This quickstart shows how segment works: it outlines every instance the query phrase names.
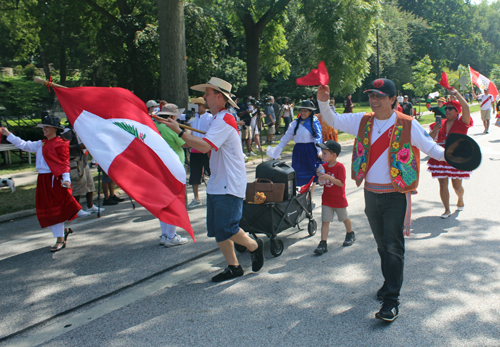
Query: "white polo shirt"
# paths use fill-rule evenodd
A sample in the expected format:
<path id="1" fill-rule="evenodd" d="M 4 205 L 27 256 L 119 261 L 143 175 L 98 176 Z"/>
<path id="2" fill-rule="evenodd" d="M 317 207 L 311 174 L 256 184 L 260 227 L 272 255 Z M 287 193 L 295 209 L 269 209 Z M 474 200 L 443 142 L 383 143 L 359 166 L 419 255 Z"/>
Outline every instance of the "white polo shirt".
<path id="1" fill-rule="evenodd" d="M 242 146 L 235 118 L 225 109 L 221 109 L 214 117 L 209 128 L 207 133 L 203 139 L 212 146 L 210 161 L 210 167 L 211 175 L 207 185 L 207 194 L 222 195 L 228 194 L 242 198 L 245 198 L 247 180 L 245 163 Z"/>
<path id="2" fill-rule="evenodd" d="M 480 108 L 482 110 L 491 110 L 492 107 L 493 97 L 491 94 L 485 95 L 486 94 L 482 94 L 478 96 L 478 99 L 482 105 Z M 483 105 L 483 101 L 484 103 Z"/>

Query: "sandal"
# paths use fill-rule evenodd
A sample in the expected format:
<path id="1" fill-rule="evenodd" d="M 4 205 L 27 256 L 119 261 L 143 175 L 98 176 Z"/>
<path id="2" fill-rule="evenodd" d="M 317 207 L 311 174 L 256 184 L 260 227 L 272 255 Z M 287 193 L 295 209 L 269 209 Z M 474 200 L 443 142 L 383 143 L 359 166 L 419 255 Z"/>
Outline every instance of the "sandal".
<path id="1" fill-rule="evenodd" d="M 56 252 L 63 249 L 64 247 L 65 249 L 66 243 L 67 242 L 62 241 L 64 242 L 56 242 L 56 244 L 52 247 L 50 249 L 51 252 Z"/>
<path id="2" fill-rule="evenodd" d="M 69 234 L 73 233 L 72 229 L 70 228 L 65 228 L 64 237 L 64 242 L 66 242 L 69 235 Z"/>

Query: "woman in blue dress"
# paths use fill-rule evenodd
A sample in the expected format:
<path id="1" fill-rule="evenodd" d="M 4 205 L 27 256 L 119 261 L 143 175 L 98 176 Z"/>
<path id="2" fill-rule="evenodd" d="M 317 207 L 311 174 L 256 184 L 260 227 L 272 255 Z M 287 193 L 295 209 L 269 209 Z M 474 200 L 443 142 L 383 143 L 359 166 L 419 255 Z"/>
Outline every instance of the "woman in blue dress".
<path id="1" fill-rule="evenodd" d="M 307 184 L 314 176 L 314 182 L 317 182 L 316 170 L 321 162 L 321 149 L 315 145 L 322 143 L 322 130 L 318 118 L 314 116 L 315 106 L 311 101 L 305 100 L 299 107 L 299 115 L 290 125 L 287 131 L 277 146 L 273 148 L 269 146 L 266 153 L 273 158 L 279 158 L 282 151 L 293 138 L 295 144 L 292 155 L 292 166 L 296 173 L 297 186 L 301 186 Z M 312 190 L 314 193 L 314 184 Z"/>

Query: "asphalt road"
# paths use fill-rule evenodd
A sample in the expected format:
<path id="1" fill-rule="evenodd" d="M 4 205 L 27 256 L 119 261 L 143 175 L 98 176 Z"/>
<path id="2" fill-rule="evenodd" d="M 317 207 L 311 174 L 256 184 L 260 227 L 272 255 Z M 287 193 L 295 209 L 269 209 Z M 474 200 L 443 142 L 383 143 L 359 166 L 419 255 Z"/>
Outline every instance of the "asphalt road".
<path id="1" fill-rule="evenodd" d="M 70 236 L 67 249 L 54 254 L 48 252 L 53 240 L 49 229 L 40 230 L 35 216 L 0 223 L 0 346 L 313 346 L 500 346 L 500 254 L 499 216 L 497 212 L 500 191 L 495 180 L 500 168 L 500 129 L 493 127 L 488 135 L 483 135 L 479 116 L 474 114 L 476 124 L 469 133 L 482 147 L 483 161 L 470 180 L 465 181 L 465 209 L 444 220 L 439 218 L 443 211 L 437 183 L 426 170 L 426 157 L 422 158 L 419 191 L 412 199 L 412 234 L 406 241 L 405 277 L 401 298 L 400 317 L 390 325 L 373 318 L 380 306 L 374 295 L 382 283 L 378 254 L 364 212 L 363 190 L 349 180 L 347 184 L 348 212 L 358 239 L 352 247 L 341 247 L 344 236 L 343 224 L 335 221 L 331 224 L 328 253 L 319 257 L 312 254 L 320 239 L 319 232 L 311 238 L 307 232 L 307 220 L 302 223 L 302 231 L 292 228 L 280 233 L 286 248 L 280 257 L 272 257 L 266 236 L 266 263 L 260 272 L 252 274 L 249 253 L 237 254 L 246 272 L 243 277 L 216 285 L 209 280 L 226 265 L 213 239 L 206 238 L 204 207 L 189 211 L 197 242 L 167 249 L 158 245 L 160 230 L 158 220 L 139 205 L 134 211 L 128 201 L 108 208 L 101 218 L 78 219 L 70 224 L 75 233 Z M 353 146 L 343 146 L 340 160 L 348 167 Z M 314 199 L 318 206 L 313 213 L 320 223 L 321 189 L 317 189 Z M 248 166 L 248 178 L 253 181 L 255 166 Z M 457 197 L 451 192 L 451 202 L 453 207 Z"/>

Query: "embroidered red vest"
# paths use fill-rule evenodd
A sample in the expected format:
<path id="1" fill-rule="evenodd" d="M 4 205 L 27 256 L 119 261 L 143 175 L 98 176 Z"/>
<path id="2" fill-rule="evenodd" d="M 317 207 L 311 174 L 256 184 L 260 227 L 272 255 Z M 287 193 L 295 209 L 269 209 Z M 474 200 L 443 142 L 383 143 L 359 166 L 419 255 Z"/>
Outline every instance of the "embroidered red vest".
<path id="1" fill-rule="evenodd" d="M 392 184 L 397 191 L 403 193 L 417 189 L 419 178 L 420 150 L 411 145 L 411 128 L 413 118 L 395 110 L 397 117 L 396 121 L 390 133 L 389 148 L 389 170 Z M 371 136 L 373 128 L 374 113 L 366 113 L 362 118 L 353 148 L 351 176 L 356 182 L 359 187 L 366 176 L 370 156 L 371 142 Z"/>

